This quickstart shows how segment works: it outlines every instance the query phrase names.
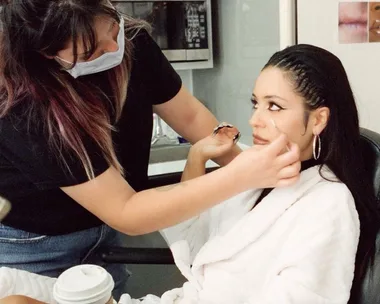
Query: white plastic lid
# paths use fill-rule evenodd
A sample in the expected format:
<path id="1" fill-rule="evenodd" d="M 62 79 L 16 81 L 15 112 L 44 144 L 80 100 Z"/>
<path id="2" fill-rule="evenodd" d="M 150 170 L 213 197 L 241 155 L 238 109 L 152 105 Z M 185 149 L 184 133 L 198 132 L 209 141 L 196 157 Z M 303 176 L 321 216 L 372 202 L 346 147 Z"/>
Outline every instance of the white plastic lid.
<path id="1" fill-rule="evenodd" d="M 62 273 L 58 278 L 54 286 L 53 294 L 56 301 L 61 304 L 69 304 L 73 303 L 84 304 L 104 304 L 108 302 L 111 297 L 112 291 L 114 287 L 114 282 L 110 274 L 102 267 L 95 265 L 80 265 L 71 268 Z"/>

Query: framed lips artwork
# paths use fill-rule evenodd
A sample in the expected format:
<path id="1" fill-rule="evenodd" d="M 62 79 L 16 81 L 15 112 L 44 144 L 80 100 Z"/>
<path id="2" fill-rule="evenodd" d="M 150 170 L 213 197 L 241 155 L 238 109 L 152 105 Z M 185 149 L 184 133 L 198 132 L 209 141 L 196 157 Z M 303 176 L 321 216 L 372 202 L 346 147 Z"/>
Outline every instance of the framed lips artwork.
<path id="1" fill-rule="evenodd" d="M 372 129 L 380 133 L 380 122 L 379 118 L 380 108 L 378 72 L 380 68 L 380 60 L 378 60 L 380 52 L 380 0 L 375 1 L 365 0 L 298 0 L 296 9 L 297 17 L 295 26 L 289 21 L 289 29 L 295 28 L 293 34 L 297 44 L 310 44 L 319 46 L 335 54 L 341 61 L 345 68 L 357 102 L 361 127 Z"/>
<path id="2" fill-rule="evenodd" d="M 339 44 L 365 43 L 380 42 L 380 1 L 378 2 L 370 1 L 372 2 L 339 2 Z"/>

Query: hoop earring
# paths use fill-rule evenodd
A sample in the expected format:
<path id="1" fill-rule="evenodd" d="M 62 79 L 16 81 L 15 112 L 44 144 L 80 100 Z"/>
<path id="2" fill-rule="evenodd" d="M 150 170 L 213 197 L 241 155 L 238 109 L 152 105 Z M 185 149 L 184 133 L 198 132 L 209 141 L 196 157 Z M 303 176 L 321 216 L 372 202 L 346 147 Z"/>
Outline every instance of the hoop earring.
<path id="1" fill-rule="evenodd" d="M 318 160 L 320 156 L 321 150 L 321 140 L 319 135 L 314 135 L 313 144 L 313 156 L 315 160 Z M 318 145 L 318 151 L 316 151 L 317 149 L 316 150 L 317 143 Z M 318 140 L 318 143 L 317 142 Z"/>

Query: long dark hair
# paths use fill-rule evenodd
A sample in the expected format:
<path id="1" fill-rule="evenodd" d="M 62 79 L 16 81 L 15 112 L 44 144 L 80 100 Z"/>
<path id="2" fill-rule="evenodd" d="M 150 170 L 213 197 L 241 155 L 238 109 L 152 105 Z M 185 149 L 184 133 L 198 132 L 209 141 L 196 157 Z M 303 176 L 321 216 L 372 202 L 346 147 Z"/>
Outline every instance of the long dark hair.
<path id="1" fill-rule="evenodd" d="M 289 47 L 273 55 L 263 69 L 273 67 L 281 69 L 292 84 L 295 91 L 303 98 L 306 110 L 314 110 L 321 107 L 328 107 L 330 111 L 330 116 L 326 127 L 320 135 L 322 147 L 320 158 L 320 163 L 328 166 L 334 173 L 349 189 L 354 197 L 357 211 L 360 219 L 361 231 L 356 259 L 356 266 L 354 282 L 359 282 L 364 275 L 368 264 L 372 260 L 374 255 L 376 234 L 379 228 L 379 219 L 374 192 L 369 173 L 365 171 L 362 152 L 360 148 L 360 134 L 358 113 L 355 101 L 347 75 L 341 61 L 333 54 L 319 47 L 302 44 Z"/>
<path id="2" fill-rule="evenodd" d="M 78 58 L 78 41 L 82 41 L 88 51 L 93 52 L 96 48 L 96 34 L 94 30 L 94 17 L 101 15 L 110 17 L 119 22 L 121 17 L 110 5 L 108 1 L 100 0 L 26 0 L 20 1 L 0 0 L 1 9 L 0 14 L 0 117 L 4 117 L 18 104 L 27 102 L 28 121 L 32 119 L 46 122 L 45 129 L 49 136 L 49 143 L 59 157 L 63 147 L 75 154 L 81 162 L 89 179 L 94 177 L 92 165 L 83 141 L 83 136 L 89 136 L 101 149 L 106 160 L 122 172 L 122 169 L 115 155 L 111 135 L 112 125 L 111 116 L 117 119 L 120 115 L 126 96 L 133 47 L 131 39 L 126 39 L 125 56 L 122 64 L 104 73 L 105 79 L 111 89 L 112 96 L 107 95 L 86 76 L 74 79 L 53 59 L 48 56 L 55 56 L 69 41 L 73 41 L 74 66 Z M 125 16 L 126 33 L 139 30 L 145 24 L 129 18 Z M 65 159 L 60 160 L 66 165 Z"/>

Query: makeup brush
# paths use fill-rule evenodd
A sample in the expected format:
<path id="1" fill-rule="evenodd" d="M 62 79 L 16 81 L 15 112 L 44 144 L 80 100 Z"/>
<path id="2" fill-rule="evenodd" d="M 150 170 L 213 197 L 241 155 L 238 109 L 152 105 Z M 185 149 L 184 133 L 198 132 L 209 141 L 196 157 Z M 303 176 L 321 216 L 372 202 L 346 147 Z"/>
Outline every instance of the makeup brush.
<path id="1" fill-rule="evenodd" d="M 275 122 L 274 119 L 271 119 L 271 122 L 272 124 L 278 132 L 282 133 L 284 133 L 280 131 Z M 287 144 L 286 147 L 286 148 L 289 153 L 290 150 L 288 146 Z"/>

